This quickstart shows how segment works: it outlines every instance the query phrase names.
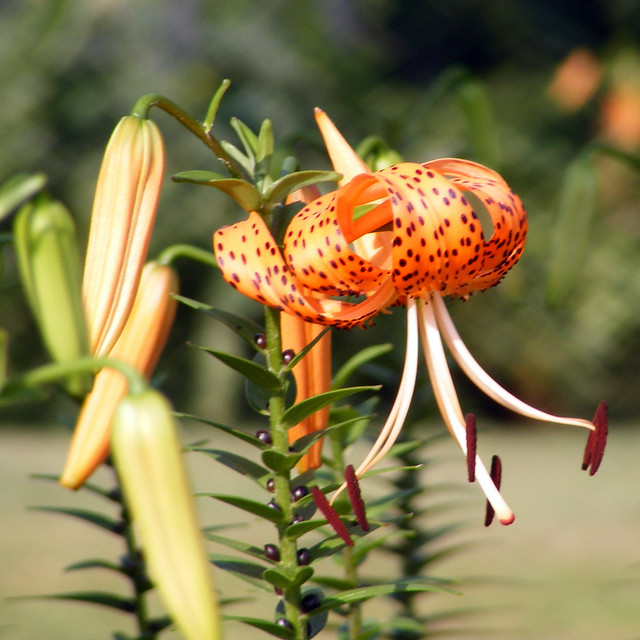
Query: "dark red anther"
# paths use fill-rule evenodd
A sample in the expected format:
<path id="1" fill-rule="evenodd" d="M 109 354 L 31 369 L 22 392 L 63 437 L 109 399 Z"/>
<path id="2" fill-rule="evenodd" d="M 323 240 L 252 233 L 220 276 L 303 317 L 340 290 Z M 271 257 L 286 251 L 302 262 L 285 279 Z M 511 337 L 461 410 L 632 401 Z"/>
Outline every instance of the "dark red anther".
<path id="1" fill-rule="evenodd" d="M 466 442 L 466 456 L 468 475 L 468 481 L 471 483 L 475 481 L 476 454 L 477 446 L 477 434 L 475 418 L 473 414 L 468 414 L 465 418 Z"/>
<path id="2" fill-rule="evenodd" d="M 602 460 L 606 443 L 608 431 L 608 405 L 603 401 L 597 407 L 593 420 L 594 430 L 590 431 L 585 449 L 583 460 L 582 469 L 585 470 L 589 468 L 589 474 L 594 475 L 598 469 Z"/>
<path id="3" fill-rule="evenodd" d="M 349 497 L 353 510 L 355 516 L 359 526 L 365 531 L 371 530 L 366 517 L 365 505 L 361 494 L 357 477 L 353 465 L 348 465 L 345 470 L 345 478 Z"/>
<path id="4" fill-rule="evenodd" d="M 313 498 L 316 505 L 324 515 L 328 522 L 341 539 L 349 546 L 353 546 L 354 544 L 345 526 L 335 509 L 331 506 L 322 492 L 315 484 L 311 489 Z"/>
<path id="5" fill-rule="evenodd" d="M 502 467 L 500 459 L 496 454 L 492 458 L 490 472 L 490 476 L 495 485 L 498 490 L 500 489 L 502 472 Z M 487 501 L 485 520 L 485 527 L 488 527 L 492 523 L 495 513 L 492 505 Z"/>

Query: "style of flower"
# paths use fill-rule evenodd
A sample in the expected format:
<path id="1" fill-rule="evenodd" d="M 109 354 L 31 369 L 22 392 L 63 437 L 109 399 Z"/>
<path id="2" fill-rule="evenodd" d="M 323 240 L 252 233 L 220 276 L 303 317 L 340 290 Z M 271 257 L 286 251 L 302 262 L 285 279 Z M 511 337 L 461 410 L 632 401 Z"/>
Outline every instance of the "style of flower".
<path id="1" fill-rule="evenodd" d="M 490 474 L 475 451 L 475 419 L 463 415 L 447 363 L 442 338 L 460 367 L 483 392 L 504 406 L 529 418 L 584 427 L 591 430 L 584 461 L 594 474 L 600 462 L 606 434 L 606 408 L 601 404 L 593 421 L 554 416 L 531 407 L 502 388 L 476 362 L 463 344 L 444 305 L 443 296 L 468 297 L 471 293 L 497 285 L 523 253 L 527 230 L 527 217 L 521 202 L 498 173 L 472 162 L 458 159 L 442 159 L 420 164 L 404 162 L 373 173 L 365 166 L 322 110 L 315 114 L 334 166 L 344 176 L 337 190 L 314 200 L 294 217 L 285 233 L 282 254 L 261 217 L 252 212 L 247 220 L 215 232 L 214 249 L 223 277 L 238 290 L 256 300 L 312 322 L 346 328 L 361 325 L 393 303 L 407 306 L 407 341 L 405 362 L 396 400 L 376 442 L 355 473 L 359 477 L 383 458 L 396 440 L 405 421 L 415 386 L 420 341 L 440 413 L 467 458 L 470 480 L 477 480 L 502 524 L 512 523 L 514 516 L 498 490 L 498 461 Z M 470 198 L 480 203 L 492 221 L 493 231 L 487 240 Z M 355 303 L 343 298 L 357 296 Z"/>

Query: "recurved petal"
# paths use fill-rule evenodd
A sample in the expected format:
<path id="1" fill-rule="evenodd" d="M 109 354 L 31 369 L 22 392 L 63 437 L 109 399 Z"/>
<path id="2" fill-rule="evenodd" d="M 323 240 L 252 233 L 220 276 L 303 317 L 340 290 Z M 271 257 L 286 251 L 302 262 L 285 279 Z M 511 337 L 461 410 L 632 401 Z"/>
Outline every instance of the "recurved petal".
<path id="1" fill-rule="evenodd" d="M 318 108 L 315 108 L 315 118 L 322 135 L 335 171 L 342 174 L 343 178 L 339 184 L 341 186 L 349 182 L 352 178 L 361 173 L 371 173 L 365 162 L 359 157 L 335 126 L 325 112 Z"/>
<path id="2" fill-rule="evenodd" d="M 469 284 L 469 291 L 486 289 L 497 284 L 521 256 L 525 245 L 528 226 L 526 212 L 519 197 L 513 192 L 499 174 L 479 164 L 459 159 L 441 159 L 423 163 L 425 168 L 438 171 L 447 176 L 459 189 L 473 193 L 487 210 L 493 225 L 493 232 L 490 238 L 484 242 L 480 270 Z"/>
<path id="3" fill-rule="evenodd" d="M 352 303 L 323 297 L 315 298 L 301 285 L 296 276 L 288 267 L 264 221 L 256 212 L 252 212 L 247 220 L 215 231 L 213 242 L 214 250 L 222 275 L 227 282 L 241 293 L 263 304 L 282 310 L 316 324 L 329 325 L 345 328 L 361 325 L 377 313 L 391 304 L 397 296 L 393 288 L 386 283 L 362 302 Z"/>

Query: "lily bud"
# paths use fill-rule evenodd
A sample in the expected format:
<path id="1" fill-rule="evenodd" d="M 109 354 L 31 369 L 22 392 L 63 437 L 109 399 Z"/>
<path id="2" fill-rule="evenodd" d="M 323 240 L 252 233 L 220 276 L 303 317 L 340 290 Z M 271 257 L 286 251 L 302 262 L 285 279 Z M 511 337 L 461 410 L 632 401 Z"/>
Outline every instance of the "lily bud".
<path id="1" fill-rule="evenodd" d="M 187 640 L 215 640 L 221 636 L 217 599 L 213 588 L 209 565 L 197 519 L 192 491 L 183 463 L 180 443 L 170 404 L 158 391 L 149 390 L 140 394 L 124 397 L 118 406 L 113 421 L 112 446 L 113 456 L 127 505 L 137 526 L 142 549 L 152 580 L 156 586 L 171 617 Z"/>
<path id="2" fill-rule="evenodd" d="M 118 123 L 107 146 L 98 178 L 91 220 L 82 288 L 83 298 L 88 325 L 91 352 L 97 355 L 106 355 L 115 343 L 123 327 L 134 300 L 142 267 L 145 262 L 162 183 L 165 164 L 164 144 L 159 129 L 152 121 L 136 116 L 126 116 Z"/>
<path id="3" fill-rule="evenodd" d="M 52 359 L 57 362 L 67 362 L 88 354 L 88 344 L 81 297 L 81 276 L 74 222 L 68 210 L 60 203 L 41 195 L 34 201 L 23 206 L 16 216 L 14 223 L 14 238 L 20 275 L 27 300 L 37 323 L 44 343 Z M 67 378 L 66 387 L 74 396 L 86 393 L 91 380 L 85 373 Z"/>
<path id="4" fill-rule="evenodd" d="M 151 262 L 144 266 L 137 295 L 129 317 L 118 340 L 109 354 L 112 358 L 126 362 L 134 366 L 146 376 L 150 376 L 165 344 L 174 318 L 177 304 L 171 294 L 178 291 L 177 275 L 171 267 Z M 105 367 L 96 375 L 92 390 L 86 397 L 77 421 L 64 471 L 60 480 L 62 486 L 77 489 L 108 456 L 111 424 L 115 408 L 128 390 L 125 377 L 113 368 Z"/>
<path id="5" fill-rule="evenodd" d="M 296 403 L 318 394 L 328 392 L 331 385 L 331 333 L 327 332 L 319 341 L 292 369 L 296 386 Z M 292 349 L 296 354 L 305 347 L 325 329 L 323 326 L 307 322 L 293 315 L 282 313 L 280 317 L 281 325 L 282 345 L 284 349 Z M 293 443 L 299 438 L 328 427 L 329 418 L 329 407 L 324 407 L 288 430 L 289 443 Z M 315 469 L 321 466 L 322 439 L 314 443 L 307 454 L 302 457 L 297 465 L 298 472 L 303 473 L 309 469 Z"/>

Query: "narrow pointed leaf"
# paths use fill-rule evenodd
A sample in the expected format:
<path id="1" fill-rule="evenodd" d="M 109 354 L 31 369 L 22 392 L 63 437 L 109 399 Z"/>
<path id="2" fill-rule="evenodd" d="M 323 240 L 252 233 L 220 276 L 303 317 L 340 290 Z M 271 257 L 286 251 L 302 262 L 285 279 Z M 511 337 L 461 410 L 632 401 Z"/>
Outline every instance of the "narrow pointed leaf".
<path id="1" fill-rule="evenodd" d="M 326 519 L 317 519 L 315 520 L 309 520 L 290 525 L 286 530 L 286 536 L 292 539 L 296 539 L 309 532 L 320 528 L 327 525 Z"/>
<path id="2" fill-rule="evenodd" d="M 274 141 L 272 125 L 270 120 L 265 119 L 262 123 L 258 137 L 256 152 L 256 160 L 262 175 L 267 175 L 270 170 L 271 159 L 274 151 Z"/>
<path id="3" fill-rule="evenodd" d="M 214 172 L 195 170 L 181 172 L 173 176 L 173 182 L 183 182 L 208 186 L 213 187 L 224 192 L 239 204 L 245 211 L 254 211 L 260 207 L 261 200 L 260 195 L 255 187 L 246 181 L 238 178 L 228 178 Z"/>
<path id="4" fill-rule="evenodd" d="M 228 547 L 254 557 L 264 560 L 264 549 L 244 542 L 235 538 L 230 538 L 210 532 L 206 532 L 205 536 L 208 540 Z"/>
<path id="5" fill-rule="evenodd" d="M 259 143 L 258 142 L 258 138 L 252 130 L 240 120 L 235 117 L 231 119 L 231 126 L 235 131 L 243 145 L 245 152 L 249 158 L 256 161 Z"/>
<path id="6" fill-rule="evenodd" d="M 113 562 L 101 559 L 91 559 L 73 563 L 65 567 L 64 571 L 74 571 L 78 570 L 99 568 L 106 569 L 120 573 L 125 573 L 123 567 Z"/>
<path id="7" fill-rule="evenodd" d="M 210 456 L 229 468 L 242 474 L 250 477 L 257 481 L 265 480 L 271 474 L 269 470 L 257 464 L 251 460 L 238 454 L 222 450 L 205 448 L 199 448 L 194 450 Z"/>
<path id="8" fill-rule="evenodd" d="M 222 98 L 230 85 L 230 79 L 224 79 L 214 95 L 208 108 L 206 116 L 203 122 L 203 127 L 206 132 L 209 132 L 213 126 L 216 115 Z"/>
<path id="9" fill-rule="evenodd" d="M 330 171 L 323 171 L 310 170 L 306 171 L 300 171 L 286 175 L 274 182 L 264 195 L 265 205 L 270 208 L 276 205 L 292 192 L 298 189 L 315 184 L 329 182 L 336 182 L 340 180 L 342 176 L 338 173 Z"/>
<path id="10" fill-rule="evenodd" d="M 57 594 L 49 594 L 33 596 L 19 597 L 20 600 L 27 599 L 67 600 L 97 604 L 125 612 L 134 612 L 134 603 L 129 599 L 106 592 L 92 591 L 84 592 L 72 592 Z"/>
<path id="11" fill-rule="evenodd" d="M 359 392 L 379 390 L 380 386 L 360 386 L 334 390 L 308 398 L 294 405 L 284 412 L 281 421 L 283 428 L 287 429 L 292 427 L 300 422 L 320 409 L 332 403 Z"/>
<path id="12" fill-rule="evenodd" d="M 457 593 L 443 585 L 430 582 L 425 582 L 423 578 L 408 578 L 400 579 L 393 583 L 389 583 L 357 588 L 348 590 L 326 597 L 318 608 L 314 609 L 314 613 L 319 613 L 323 611 L 327 611 L 347 604 L 351 604 L 368 600 L 375 597 L 385 596 L 399 593 L 418 592 L 438 592 Z"/>
<path id="13" fill-rule="evenodd" d="M 282 518 L 282 514 L 278 509 L 270 507 L 262 503 L 237 496 L 218 494 L 200 494 L 207 495 L 222 502 L 229 504 L 252 514 L 263 519 L 269 520 L 275 523 L 281 522 Z"/>
<path id="14" fill-rule="evenodd" d="M 210 554 L 209 558 L 214 565 L 221 569 L 256 580 L 262 580 L 262 576 L 265 570 L 264 566 L 243 558 L 236 558 L 232 556 L 227 556 L 219 554 Z"/>
<path id="15" fill-rule="evenodd" d="M 222 615 L 223 619 L 243 622 L 243 623 L 266 632 L 276 637 L 286 640 L 294 638 L 294 630 L 286 628 L 273 622 L 270 622 L 262 619 L 243 616 L 238 616 Z"/>
<path id="16" fill-rule="evenodd" d="M 195 309 L 202 311 L 208 315 L 221 322 L 250 344 L 257 349 L 257 346 L 255 341 L 258 334 L 264 334 L 265 331 L 263 327 L 250 319 L 244 318 L 233 313 L 210 306 L 198 301 L 179 295 L 174 295 L 174 298 L 180 302 Z"/>
<path id="17" fill-rule="evenodd" d="M 307 354 L 325 335 L 325 334 L 331 330 L 331 327 L 326 327 L 310 342 L 302 349 L 297 353 L 287 365 L 287 370 L 292 370 L 298 362 L 304 358 Z"/>
<path id="18" fill-rule="evenodd" d="M 247 156 L 234 145 L 226 141 L 223 140 L 219 142 L 227 154 L 243 168 L 247 176 L 249 176 L 252 180 L 255 176 L 255 160 Z"/>
<path id="19" fill-rule="evenodd" d="M 228 366 L 240 373 L 253 383 L 257 385 L 268 392 L 277 392 L 281 390 L 282 386 L 280 381 L 276 375 L 267 370 L 261 365 L 253 361 L 217 350 L 201 346 L 196 347 L 210 354 L 215 357 Z"/>
<path id="20" fill-rule="evenodd" d="M 177 412 L 173 414 L 178 418 L 193 420 L 212 427 L 236 438 L 259 448 L 263 448 L 264 446 L 262 442 L 252 435 L 225 425 L 197 416 L 190 414 Z"/>
<path id="21" fill-rule="evenodd" d="M 119 520 L 105 516 L 97 512 L 81 509 L 74 508 L 52 507 L 36 506 L 29 509 L 34 510 L 68 515 L 91 523 L 108 531 L 115 533 L 120 533 L 121 529 L 121 523 Z"/>
<path id="22" fill-rule="evenodd" d="M 387 353 L 392 350 L 393 346 L 391 343 L 387 343 L 364 348 L 345 362 L 335 375 L 332 382 L 332 388 L 340 388 L 345 385 L 349 377 L 366 363 Z"/>

